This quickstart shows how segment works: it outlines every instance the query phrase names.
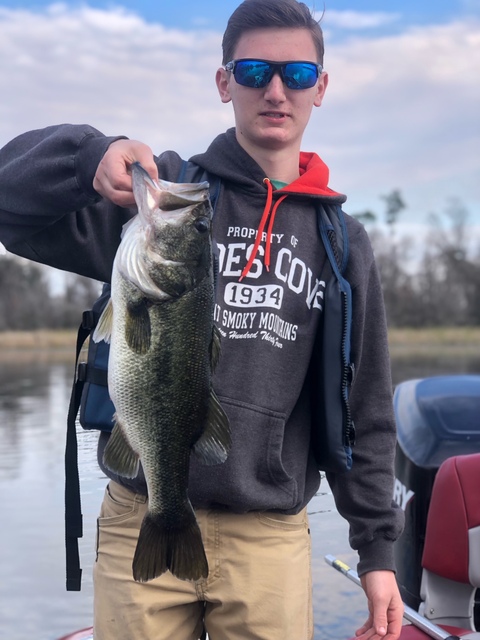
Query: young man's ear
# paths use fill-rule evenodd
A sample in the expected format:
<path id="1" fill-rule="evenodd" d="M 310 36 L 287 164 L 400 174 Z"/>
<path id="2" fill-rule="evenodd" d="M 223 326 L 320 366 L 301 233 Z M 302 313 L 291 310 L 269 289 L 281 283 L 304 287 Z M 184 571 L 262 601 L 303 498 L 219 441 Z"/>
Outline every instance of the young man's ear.
<path id="1" fill-rule="evenodd" d="M 216 78 L 215 78 L 218 91 L 222 102 L 227 103 L 231 101 L 231 97 L 229 88 L 230 72 L 228 72 L 223 68 L 219 68 L 216 73 Z"/>
<path id="2" fill-rule="evenodd" d="M 314 106 L 320 107 L 322 103 L 325 92 L 328 85 L 328 75 L 326 72 L 322 72 L 322 73 L 317 84 L 317 89 L 314 101 Z"/>

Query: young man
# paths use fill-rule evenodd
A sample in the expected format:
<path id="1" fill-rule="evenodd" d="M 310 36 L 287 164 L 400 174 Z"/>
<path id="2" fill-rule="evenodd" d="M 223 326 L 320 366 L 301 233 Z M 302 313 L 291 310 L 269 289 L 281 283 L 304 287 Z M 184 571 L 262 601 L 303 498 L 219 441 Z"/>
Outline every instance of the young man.
<path id="1" fill-rule="evenodd" d="M 316 335 L 322 321 L 324 288 L 330 268 L 317 226 L 317 204 L 344 202 L 345 198 L 328 187 L 328 169 L 316 154 L 300 152 L 302 137 L 314 106 L 320 107 L 329 81 L 323 65 L 323 34 L 306 6 L 294 0 L 245 0 L 231 16 L 223 41 L 224 63 L 215 76 L 221 101 L 233 105 L 236 127 L 217 137 L 206 152 L 193 158 L 197 164 L 221 179 L 213 230 L 221 255 L 215 319 L 222 336 L 222 355 L 215 375 L 215 389 L 230 420 L 233 443 L 227 463 L 210 468 L 191 462 L 189 494 L 197 514 L 210 567 L 209 577 L 195 583 L 180 581 L 168 573 L 146 584 L 132 581 L 131 561 L 147 501 L 143 478 L 130 481 L 111 475 L 99 520 L 98 555 L 95 568 L 95 637 L 100 640 L 197 639 L 205 626 L 212 640 L 306 640 L 314 637 L 311 604 L 310 545 L 306 506 L 319 487 L 319 474 L 310 445 L 310 431 L 318 427 L 311 406 L 319 401 L 312 389 L 310 370 Z M 140 142 L 105 137 L 90 126 L 65 126 L 30 132 L 12 141 L 0 153 L 0 238 L 9 250 L 47 264 L 108 282 L 123 223 L 133 214 L 126 208 L 134 204 L 128 167 L 139 160 L 152 176 L 176 181 L 182 163 L 178 155 L 169 151 L 154 159 L 151 149 Z M 362 225 L 347 217 L 350 252 L 345 275 L 353 290 L 352 358 L 357 367 L 349 398 L 357 433 L 351 472 L 327 475 L 339 510 L 350 522 L 350 543 L 360 554 L 359 571 L 368 600 L 370 617 L 357 634 L 362 640 L 399 638 L 403 608 L 395 582 L 392 547 L 402 528 L 402 515 L 392 504 L 395 435 L 385 321 L 381 290 L 370 245 Z M 99 465 L 108 436 L 102 433 L 99 442 Z"/>

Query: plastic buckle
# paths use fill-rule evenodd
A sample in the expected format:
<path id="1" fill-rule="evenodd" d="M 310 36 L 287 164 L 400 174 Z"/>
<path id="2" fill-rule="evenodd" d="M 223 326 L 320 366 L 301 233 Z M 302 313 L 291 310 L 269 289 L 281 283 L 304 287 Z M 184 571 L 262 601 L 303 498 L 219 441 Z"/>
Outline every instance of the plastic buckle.
<path id="1" fill-rule="evenodd" d="M 89 330 L 91 330 L 94 326 L 94 315 L 92 310 L 87 310 L 83 312 L 82 317 L 82 328 Z"/>
<path id="2" fill-rule="evenodd" d="M 85 381 L 86 379 L 87 367 L 87 363 L 85 362 L 79 362 L 77 368 L 77 380 L 80 381 Z"/>

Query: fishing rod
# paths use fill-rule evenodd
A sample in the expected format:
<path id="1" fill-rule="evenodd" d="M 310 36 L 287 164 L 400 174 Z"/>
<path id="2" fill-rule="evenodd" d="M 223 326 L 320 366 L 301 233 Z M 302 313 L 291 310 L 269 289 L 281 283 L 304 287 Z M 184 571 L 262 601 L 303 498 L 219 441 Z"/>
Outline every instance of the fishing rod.
<path id="1" fill-rule="evenodd" d="M 460 640 L 459 637 L 451 634 L 447 631 L 436 625 L 407 605 L 404 605 L 404 617 L 410 622 L 432 638 L 436 640 Z M 325 560 L 328 564 L 348 578 L 358 586 L 362 586 L 360 579 L 356 571 L 352 569 L 345 563 L 337 559 L 331 555 L 326 555 Z"/>

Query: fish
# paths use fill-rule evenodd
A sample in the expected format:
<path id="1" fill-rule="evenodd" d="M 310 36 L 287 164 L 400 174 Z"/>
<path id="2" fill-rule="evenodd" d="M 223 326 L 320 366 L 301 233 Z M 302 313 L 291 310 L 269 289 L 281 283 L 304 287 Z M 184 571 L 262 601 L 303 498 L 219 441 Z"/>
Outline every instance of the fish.
<path id="1" fill-rule="evenodd" d="M 92 340 L 109 342 L 108 388 L 115 409 L 113 430 L 104 451 L 103 461 L 107 469 L 126 478 L 137 477 L 141 463 L 147 484 L 148 509 L 141 525 L 132 565 L 134 581 L 146 582 L 168 571 L 180 579 L 194 581 L 208 577 L 208 564 L 199 527 L 188 494 L 189 461 L 192 453 L 207 465 L 221 464 L 226 460 L 231 446 L 229 421 L 212 387 L 212 376 L 220 355 L 220 335 L 214 324 L 214 272 L 211 205 L 208 196 L 208 183 L 174 183 L 162 180 L 153 180 L 139 163 L 133 163 L 131 169 L 133 191 L 138 211 L 124 226 L 113 264 L 111 298 L 97 324 Z"/>

